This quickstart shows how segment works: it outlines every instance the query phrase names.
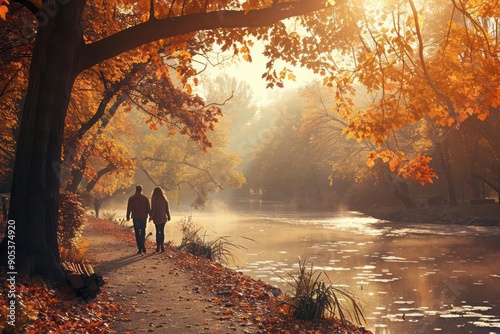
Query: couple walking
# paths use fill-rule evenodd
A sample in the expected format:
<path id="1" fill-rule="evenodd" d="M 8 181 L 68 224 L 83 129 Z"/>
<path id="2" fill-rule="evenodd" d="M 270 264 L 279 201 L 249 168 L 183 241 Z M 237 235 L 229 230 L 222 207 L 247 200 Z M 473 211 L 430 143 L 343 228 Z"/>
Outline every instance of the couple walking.
<path id="1" fill-rule="evenodd" d="M 164 252 L 164 234 L 165 224 L 171 219 L 168 201 L 161 188 L 159 187 L 154 188 L 151 197 L 151 206 L 147 197 L 142 194 L 143 186 L 137 185 L 135 194 L 129 198 L 128 203 L 126 217 L 128 222 L 132 216 L 138 252 L 137 254 L 146 253 L 145 243 L 146 231 L 146 222 L 149 214 L 149 221 L 152 220 L 155 225 L 156 233 L 156 252 Z"/>

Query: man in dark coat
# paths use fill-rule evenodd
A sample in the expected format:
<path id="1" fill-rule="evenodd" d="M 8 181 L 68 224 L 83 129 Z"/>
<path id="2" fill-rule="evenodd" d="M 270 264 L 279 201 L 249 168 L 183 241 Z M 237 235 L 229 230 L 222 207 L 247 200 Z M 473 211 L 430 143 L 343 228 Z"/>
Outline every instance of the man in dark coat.
<path id="1" fill-rule="evenodd" d="M 142 194 L 142 185 L 136 186 L 136 191 L 134 195 L 129 198 L 127 207 L 127 211 L 126 216 L 128 222 L 132 216 L 138 252 L 137 254 L 146 253 L 145 243 L 146 229 L 146 223 L 148 216 L 150 213 L 150 204 L 148 198 Z"/>

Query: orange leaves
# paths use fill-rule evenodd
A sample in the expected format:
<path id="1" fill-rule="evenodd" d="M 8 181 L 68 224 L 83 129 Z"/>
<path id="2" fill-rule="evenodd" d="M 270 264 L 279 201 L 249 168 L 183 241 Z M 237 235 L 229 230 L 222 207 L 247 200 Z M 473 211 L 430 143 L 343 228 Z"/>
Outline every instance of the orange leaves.
<path id="1" fill-rule="evenodd" d="M 0 18 L 4 20 L 6 19 L 6 15 L 8 11 L 8 9 L 7 5 L 9 4 L 9 0 L 3 0 L 1 1 L 0 2 Z"/>
<path id="2" fill-rule="evenodd" d="M 115 302 L 105 299 L 106 297 L 102 294 L 99 299 L 86 304 L 82 303 L 81 300 L 73 299 L 62 290 L 56 291 L 39 278 L 30 278 L 18 277 L 17 288 L 18 306 L 16 309 L 16 332 L 25 332 L 29 334 L 40 333 L 41 330 L 52 333 L 112 333 L 109 324 L 116 313 L 119 309 L 119 305 Z M 0 286 L 0 305 L 7 305 L 3 299 L 6 295 L 3 290 L 5 285 Z M 4 313 L 2 307 L 0 307 L 0 313 Z M 0 329 L 7 329 L 2 327 L 0 320 Z"/>
<path id="3" fill-rule="evenodd" d="M 390 170 L 398 175 L 403 177 L 406 179 L 413 179 L 418 181 L 422 185 L 429 183 L 433 183 L 433 179 L 437 178 L 437 176 L 433 170 L 429 165 L 432 159 L 432 158 L 425 154 L 418 154 L 413 158 L 406 157 L 403 153 L 399 153 L 389 150 L 382 150 L 380 151 L 373 151 L 369 153 L 366 163 L 369 167 L 374 167 L 376 159 L 381 159 L 383 163 L 388 163 Z"/>
<path id="4" fill-rule="evenodd" d="M 418 154 L 416 157 L 410 160 L 401 167 L 399 173 L 403 175 L 403 177 L 407 179 L 410 178 L 417 180 L 422 185 L 429 183 L 433 183 L 433 179 L 438 177 L 433 170 L 429 165 L 432 158 L 424 154 L 422 155 Z"/>

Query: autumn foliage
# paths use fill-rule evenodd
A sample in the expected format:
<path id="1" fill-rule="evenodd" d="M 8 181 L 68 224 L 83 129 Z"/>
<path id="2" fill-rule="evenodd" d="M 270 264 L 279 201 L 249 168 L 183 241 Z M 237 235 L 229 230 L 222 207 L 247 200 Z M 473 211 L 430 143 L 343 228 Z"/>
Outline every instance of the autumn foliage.
<path id="1" fill-rule="evenodd" d="M 500 81 L 498 75 L 498 41 L 496 25 L 500 14 L 497 7 L 488 1 L 465 1 L 439 5 L 440 11 L 435 11 L 433 5 L 417 8 L 417 4 L 411 0 L 407 2 L 394 2 L 384 7 L 375 5 L 369 8 L 363 24 L 359 25 L 362 50 L 356 54 L 353 66 L 345 70 L 338 70 L 339 74 L 333 79 L 338 111 L 350 123 L 344 132 L 348 137 L 370 141 L 377 146 L 377 151 L 369 155 L 368 164 L 373 165 L 374 156 L 390 164 L 390 169 L 405 178 L 413 178 L 424 184 L 432 181 L 436 176 L 429 164 L 431 158 L 418 153 L 411 157 L 405 154 L 394 139 L 398 130 L 406 126 L 427 120 L 443 130 L 431 139 L 441 143 L 452 128 L 460 129 L 461 124 L 471 117 L 484 121 L 500 105 Z M 354 83 L 361 83 L 374 97 L 375 102 L 361 109 L 356 108 L 350 95 L 354 92 Z"/>
<path id="2" fill-rule="evenodd" d="M 33 334 L 42 332 L 49 333 L 111 333 L 110 323 L 120 308 L 119 304 L 113 301 L 104 295 L 100 295 L 97 299 L 86 304 L 80 299 L 75 299 L 69 294 L 62 290 L 57 290 L 53 288 L 45 281 L 39 278 L 32 278 L 16 277 L 16 292 L 17 296 L 15 329 L 6 323 L 7 307 L 8 303 L 7 296 L 8 287 L 4 281 L 0 287 L 0 332 L 5 333 L 21 333 Z"/>
<path id="3" fill-rule="evenodd" d="M 81 202 L 80 197 L 76 194 L 69 192 L 61 191 L 60 196 L 60 208 L 58 228 L 58 243 L 63 261 L 64 260 L 73 260 L 80 261 L 85 251 L 85 242 L 81 239 L 81 235 L 85 221 L 85 209 Z"/>

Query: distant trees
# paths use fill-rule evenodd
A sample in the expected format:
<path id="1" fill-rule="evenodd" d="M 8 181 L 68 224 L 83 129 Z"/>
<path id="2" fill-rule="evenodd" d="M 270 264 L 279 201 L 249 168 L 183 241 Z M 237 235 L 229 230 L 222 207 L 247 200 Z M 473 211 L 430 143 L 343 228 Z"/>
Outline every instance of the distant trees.
<path id="1" fill-rule="evenodd" d="M 240 188 L 245 179 L 242 173 L 238 171 L 238 166 L 241 161 L 235 153 L 226 152 L 225 135 L 221 128 L 210 137 L 214 146 L 207 155 L 197 147 L 195 143 L 189 141 L 183 136 L 167 137 L 158 133 L 149 135 L 144 138 L 144 149 L 138 152 L 141 158 L 138 167 L 143 169 L 153 183 L 166 189 L 170 198 L 179 202 L 186 202 L 196 208 L 204 207 L 209 195 L 227 188 Z"/>
<path id="2" fill-rule="evenodd" d="M 303 204 L 309 201 L 311 207 L 322 205 L 331 209 L 342 205 L 359 209 L 369 204 L 396 204 L 389 191 L 405 181 L 401 178 L 393 185 L 393 177 L 388 178 L 394 161 L 387 164 L 370 157 L 376 146 L 370 141 L 353 138 L 347 139 L 343 134 L 349 125 L 337 111 L 335 100 L 327 89 L 316 83 L 301 90 L 299 94 L 280 100 L 264 109 L 263 114 L 276 111 L 274 125 L 267 133 L 250 167 L 246 172 L 249 185 L 268 199 L 289 201 Z M 428 163 L 439 178 L 436 183 L 420 186 L 418 181 L 407 180 L 408 195 L 403 203 L 409 207 L 416 206 L 416 201 L 440 195 L 445 196 L 453 206 L 461 199 L 480 198 L 485 195 L 485 188 L 498 192 L 499 178 L 498 165 L 498 139 L 499 113 L 493 113 L 485 122 L 475 118 L 466 119 L 459 128 L 440 128 L 429 117 L 395 131 L 385 140 L 386 147 L 398 147 L 401 153 L 408 156 L 420 154 L 431 156 L 446 154 L 447 165 L 454 175 L 451 188 L 455 198 L 446 196 L 450 191 L 450 181 L 444 177 L 445 172 L 439 158 Z M 358 93 L 363 89 L 357 86 L 358 94 L 354 102 L 359 109 L 373 102 L 370 95 Z M 312 174 L 319 178 L 319 192 L 315 192 L 315 179 Z M 445 141 L 436 144 L 436 135 L 445 136 Z"/>
<path id="3" fill-rule="evenodd" d="M 366 162 L 366 157 L 373 147 L 369 141 L 359 141 L 347 138 L 342 134 L 347 124 L 334 109 L 334 99 L 327 89 L 316 82 L 309 86 L 284 96 L 262 110 L 262 114 L 273 114 L 275 118 L 273 125 L 266 133 L 260 147 L 256 150 L 255 157 L 245 171 L 248 184 L 256 195 L 260 195 L 265 199 L 285 201 L 295 204 L 297 208 L 308 209 L 338 209 L 348 207 L 359 208 L 369 203 L 385 204 L 396 202 L 385 182 L 385 175 L 390 170 L 385 164 L 378 164 L 371 169 Z M 254 123 L 259 124 L 258 119 Z"/>
<path id="4" fill-rule="evenodd" d="M 301 136 L 300 131 L 302 112 L 302 101 L 297 94 L 290 93 L 273 102 L 261 112 L 273 114 L 276 119 L 274 125 L 264 136 L 260 148 L 256 150 L 255 159 L 251 162 L 254 170 L 248 172 L 254 176 L 249 182 L 255 193 L 261 193 L 264 199 L 282 200 L 295 202 L 299 207 L 312 207 L 324 205 L 323 194 L 327 180 L 322 170 L 321 162 L 315 154 L 308 137 Z"/>
<path id="5" fill-rule="evenodd" d="M 132 172 L 134 165 L 130 152 L 111 137 L 108 125 L 112 122 L 115 136 L 134 135 L 138 126 L 124 120 L 123 115 L 116 116 L 117 112 L 128 113 L 133 108 L 140 111 L 144 120 L 153 131 L 164 125 L 171 134 L 178 132 L 187 135 L 203 149 L 212 146 L 205 132 L 211 128 L 221 114 L 217 106 L 205 106 L 204 100 L 183 90 L 183 86 L 178 87 L 167 74 L 156 78 L 156 73 L 163 68 L 149 60 L 134 62 L 129 71 L 124 71 L 123 77 L 115 78 L 103 68 L 79 80 L 75 83 L 76 89 L 80 84 L 94 89 L 93 96 L 80 99 L 78 93 L 74 94 L 74 103 L 70 104 L 70 116 L 73 107 L 82 109 L 74 112 L 78 119 L 76 128 L 67 121 L 66 132 L 67 142 L 65 146 L 66 157 L 65 162 L 67 166 L 71 166 L 71 177 L 66 186 L 67 190 L 76 192 L 84 176 L 89 182 L 82 188 L 90 192 L 101 177 L 107 174 L 121 175 Z M 118 188 L 108 185 L 107 195 L 112 193 Z M 172 66 L 171 71 L 175 71 L 174 60 L 170 59 Z M 91 164 L 99 160 L 99 168 Z M 89 100 L 95 103 L 84 102 Z"/>

